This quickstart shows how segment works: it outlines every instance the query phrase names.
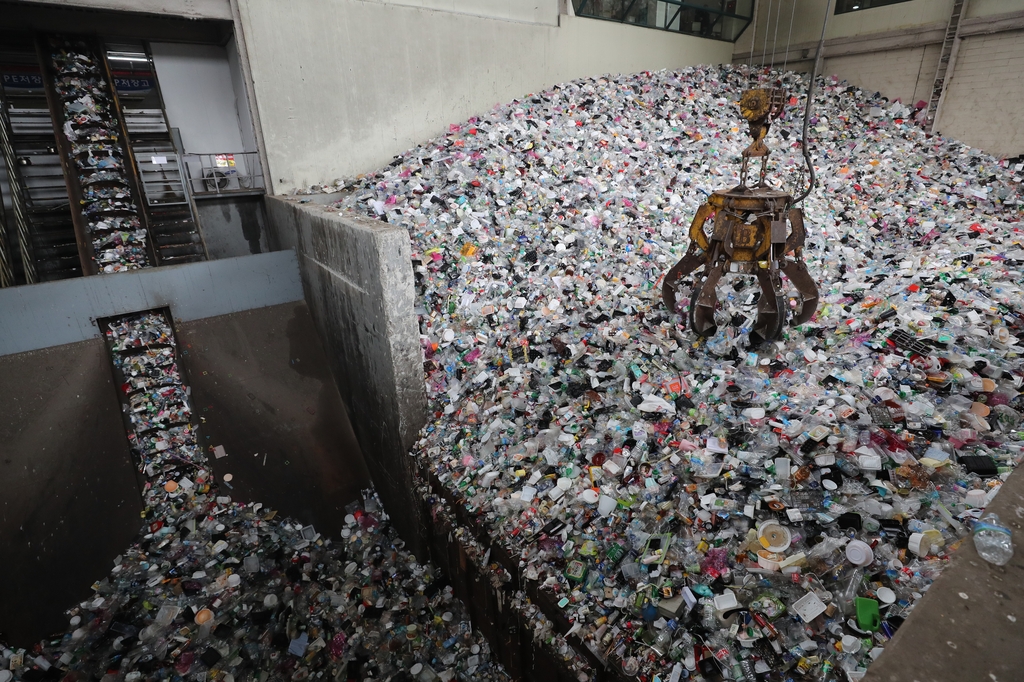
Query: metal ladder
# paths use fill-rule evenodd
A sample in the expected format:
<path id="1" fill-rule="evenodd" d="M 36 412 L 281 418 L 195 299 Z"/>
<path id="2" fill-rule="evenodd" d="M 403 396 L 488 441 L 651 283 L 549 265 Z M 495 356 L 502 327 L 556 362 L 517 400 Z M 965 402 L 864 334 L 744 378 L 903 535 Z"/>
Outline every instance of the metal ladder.
<path id="1" fill-rule="evenodd" d="M 954 0 L 953 6 L 946 30 L 941 50 L 928 108 L 927 119 L 929 132 L 933 132 L 941 110 L 941 106 L 952 75 L 961 40 L 960 35 L 961 22 L 965 12 L 968 0 Z"/>
<path id="2" fill-rule="evenodd" d="M 40 74 L 22 73 L 19 80 L 20 88 L 0 89 L 0 163 L 7 173 L 0 181 L 0 193 L 6 193 L 11 210 L 7 217 L 7 273 L 0 273 L 0 286 L 48 281 L 81 275 L 81 267 L 61 165 L 56 153 L 54 131 L 42 92 Z M 30 57 L 32 66 L 36 61 L 34 45 L 9 45 L 0 54 L 6 63 L 27 64 Z"/>

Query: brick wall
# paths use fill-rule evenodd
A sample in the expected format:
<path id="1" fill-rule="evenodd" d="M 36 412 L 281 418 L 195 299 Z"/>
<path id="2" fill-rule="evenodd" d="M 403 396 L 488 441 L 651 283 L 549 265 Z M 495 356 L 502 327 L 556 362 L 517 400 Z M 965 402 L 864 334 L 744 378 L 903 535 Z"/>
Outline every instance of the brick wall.
<path id="1" fill-rule="evenodd" d="M 938 132 L 999 156 L 1014 156 L 1024 153 L 1024 127 L 1021 123 L 1021 113 L 1024 107 L 1024 30 L 966 38 L 961 45 L 953 77 L 949 85 L 938 124 Z"/>
<path id="2" fill-rule="evenodd" d="M 823 73 L 834 74 L 866 90 L 880 92 L 891 99 L 897 99 L 911 106 L 921 99 L 926 100 L 935 76 L 940 46 L 928 46 L 831 58 L 825 60 Z"/>

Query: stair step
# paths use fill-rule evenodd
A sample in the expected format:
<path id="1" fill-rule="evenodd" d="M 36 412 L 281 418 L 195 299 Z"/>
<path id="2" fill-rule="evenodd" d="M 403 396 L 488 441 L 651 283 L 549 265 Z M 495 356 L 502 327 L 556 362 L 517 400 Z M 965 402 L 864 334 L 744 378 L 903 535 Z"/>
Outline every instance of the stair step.
<path id="1" fill-rule="evenodd" d="M 160 260 L 163 265 L 169 265 L 181 263 L 201 262 L 206 258 L 201 254 L 168 255 L 161 253 Z"/>
<path id="2" fill-rule="evenodd" d="M 190 244 L 167 245 L 159 247 L 159 251 L 162 256 L 197 255 L 203 254 L 200 245 L 188 243 Z"/>
<path id="3" fill-rule="evenodd" d="M 198 235 L 193 233 L 182 236 L 176 235 L 162 235 L 154 238 L 154 243 L 157 247 L 172 246 L 184 244 L 200 244 L 201 240 Z"/>

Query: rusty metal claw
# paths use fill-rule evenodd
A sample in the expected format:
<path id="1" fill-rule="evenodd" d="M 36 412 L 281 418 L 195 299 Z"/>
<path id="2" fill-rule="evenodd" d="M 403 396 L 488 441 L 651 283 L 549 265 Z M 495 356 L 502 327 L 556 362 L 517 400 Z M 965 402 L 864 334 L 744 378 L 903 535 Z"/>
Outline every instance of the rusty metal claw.
<path id="1" fill-rule="evenodd" d="M 818 290 L 804 263 L 802 253 L 806 236 L 802 209 L 795 207 L 792 195 L 766 185 L 767 159 L 770 151 L 763 142 L 771 122 L 782 113 L 787 96 L 782 90 L 747 90 L 741 97 L 740 111 L 749 124 L 753 142 L 742 154 L 740 184 L 732 189 L 714 192 L 695 214 L 689 230 L 690 244 L 684 256 L 665 274 L 662 291 L 663 302 L 672 313 L 676 312 L 677 290 L 682 279 L 702 265 L 691 293 L 688 315 L 690 328 L 704 338 L 716 333 L 715 311 L 719 305 L 716 290 L 719 281 L 727 272 L 756 276 L 761 291 L 751 338 L 772 341 L 780 336 L 790 309 L 780 280 L 783 273 L 798 291 L 800 299 L 793 311 L 791 323 L 797 325 L 810 320 L 817 308 Z M 747 161 L 752 157 L 763 157 L 760 182 L 753 188 L 746 187 Z M 711 235 L 705 232 L 704 225 L 714 215 Z"/>
<path id="2" fill-rule="evenodd" d="M 714 193 L 696 214 L 690 228 L 691 242 L 685 254 L 666 274 L 662 290 L 663 301 L 670 311 L 676 312 L 677 291 L 683 278 L 700 268 L 691 292 L 688 316 L 690 329 L 706 338 L 716 333 L 715 311 L 719 306 L 716 289 L 721 278 L 730 272 L 756 276 L 761 292 L 751 338 L 770 341 L 779 337 L 791 311 L 783 289 L 781 275 L 785 275 L 801 296 L 789 322 L 801 325 L 813 316 L 818 300 L 818 291 L 802 258 L 805 230 L 802 210 L 791 207 L 792 198 L 783 192 L 766 187 L 737 187 L 730 190 Z M 713 214 L 715 219 L 711 234 L 704 233 L 704 225 Z"/>

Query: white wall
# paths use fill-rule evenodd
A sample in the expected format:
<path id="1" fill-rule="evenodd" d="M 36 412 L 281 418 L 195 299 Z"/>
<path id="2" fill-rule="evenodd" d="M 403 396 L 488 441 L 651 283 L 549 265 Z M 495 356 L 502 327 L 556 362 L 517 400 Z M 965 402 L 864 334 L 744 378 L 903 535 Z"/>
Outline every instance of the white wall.
<path id="1" fill-rule="evenodd" d="M 530 92 L 577 77 L 730 61 L 733 44 L 563 15 L 553 25 L 523 20 L 509 9 L 514 22 L 409 6 L 413 0 L 387 2 L 358 0 L 239 0 L 239 11 L 274 189 L 278 192 L 374 170 L 412 146 L 445 131 L 448 126 Z M 487 4 L 511 7 L 539 5 L 557 10 L 557 0 L 506 0 Z M 471 0 L 423 0 L 424 4 L 467 8 Z"/>
<path id="2" fill-rule="evenodd" d="M 1024 86 L 1021 75 L 1024 71 L 1024 31 L 1014 31 L 973 37 L 962 42 L 953 78 L 949 84 L 938 127 L 940 133 L 971 145 L 1000 155 L 1013 156 L 1024 153 L 1024 131 L 1020 117 L 1024 107 Z"/>
<path id="3" fill-rule="evenodd" d="M 244 147 L 240 130 L 239 113 L 227 49 L 219 46 L 170 43 L 151 43 L 152 57 L 170 125 L 180 129 L 185 151 L 189 153 L 214 153 L 243 151 Z"/>
<path id="4" fill-rule="evenodd" d="M 556 25 L 558 21 L 558 4 L 549 0 L 364 0 L 383 4 L 430 9 L 498 19 Z"/>
<path id="5" fill-rule="evenodd" d="M 975 18 L 1015 12 L 1024 10 L 1024 3 L 1020 0 L 970 0 L 967 7 L 967 11 L 965 15 L 968 18 Z"/>
<path id="6" fill-rule="evenodd" d="M 874 54 L 860 54 L 826 59 L 822 71 L 827 74 L 836 74 L 853 84 L 871 92 L 878 91 L 891 99 L 897 99 L 911 106 L 922 100 L 929 100 L 940 50 L 940 45 L 929 45 L 920 47 L 892 50 Z"/>
<path id="7" fill-rule="evenodd" d="M 235 102 L 235 110 L 238 121 L 243 151 L 251 152 L 258 151 L 258 146 L 248 96 L 245 86 L 244 74 L 240 64 L 240 59 L 235 35 L 233 35 L 226 46 L 228 62 Z"/>

